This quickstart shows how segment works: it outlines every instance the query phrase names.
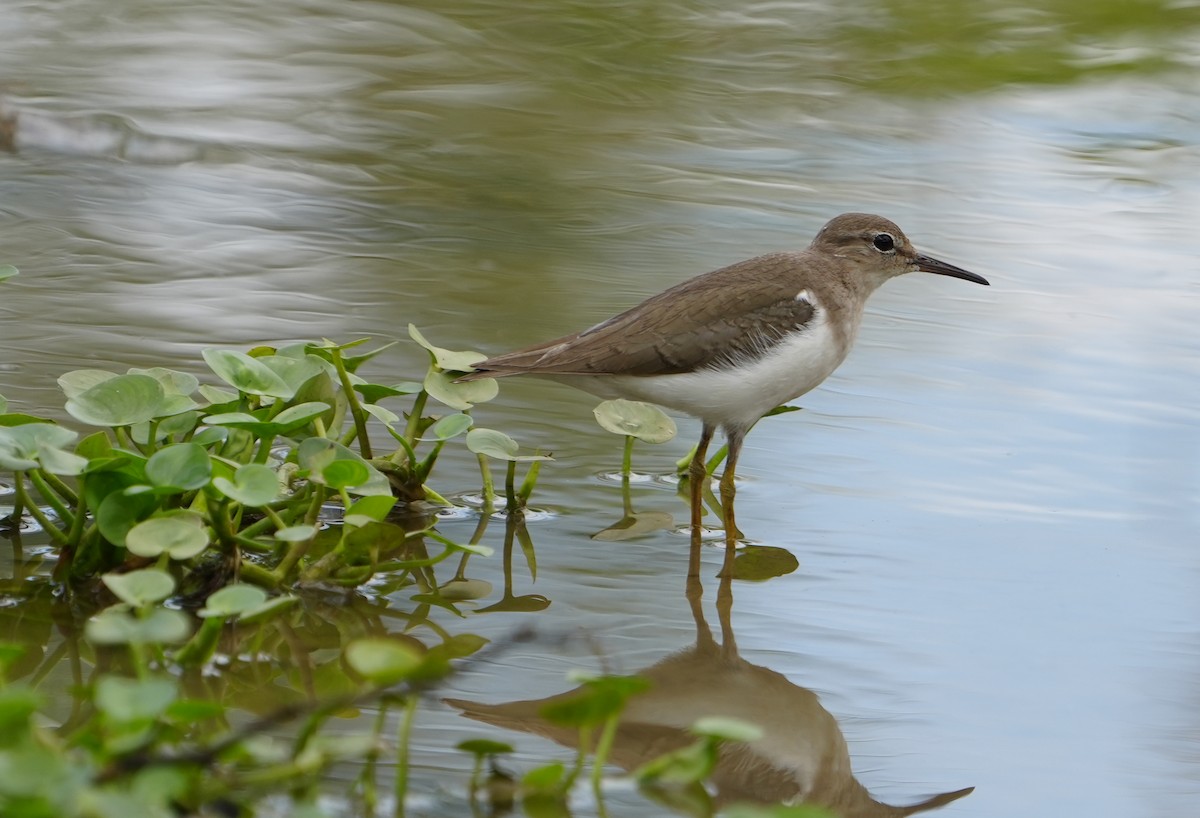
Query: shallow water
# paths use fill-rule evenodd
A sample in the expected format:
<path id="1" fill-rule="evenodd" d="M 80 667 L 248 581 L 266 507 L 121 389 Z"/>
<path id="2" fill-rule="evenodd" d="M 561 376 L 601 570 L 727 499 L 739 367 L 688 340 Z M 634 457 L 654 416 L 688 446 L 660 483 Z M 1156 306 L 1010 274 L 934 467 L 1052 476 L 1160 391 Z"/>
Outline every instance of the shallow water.
<path id="1" fill-rule="evenodd" d="M 686 277 L 761 252 L 803 246 L 828 217 L 848 209 L 880 212 L 901 224 L 919 249 L 986 275 L 991 289 L 933 276 L 903 278 L 877 293 L 851 359 L 794 414 L 765 420 L 750 438 L 740 469 L 739 522 L 750 540 L 794 553 L 799 570 L 766 583 L 735 583 L 732 622 L 741 658 L 815 692 L 844 731 L 857 776 L 877 798 L 894 803 L 974 785 L 945 815 L 1182 815 L 1194 810 L 1200 783 L 1197 610 L 1200 365 L 1194 215 L 1200 211 L 1200 106 L 1194 85 L 1200 12 L 1190 4 L 1041 4 L 1036 8 L 930 3 L 575 4 L 515 8 L 482 1 L 447 4 L 194 3 L 181 7 L 127 3 L 9 3 L 0 8 L 0 91 L 15 153 L 0 153 L 0 261 L 22 269 L 0 300 L 0 390 L 17 410 L 59 408 L 56 375 L 80 367 L 160 364 L 200 372 L 199 349 L 311 338 L 402 338 L 410 320 L 440 345 L 497 352 L 586 326 Z M 446 695 L 495 703 L 562 693 L 573 666 L 634 672 L 694 643 L 697 631 L 683 591 L 687 541 L 667 528 L 627 542 L 589 539 L 622 516 L 620 488 L 596 476 L 618 467 L 620 445 L 591 422 L 592 399 L 551 384 L 512 382 L 479 414 L 528 445 L 556 452 L 534 502 L 554 513 L 529 524 L 538 559 L 535 582 L 516 553 L 513 593 L 545 596 L 546 611 L 438 619 L 497 640 L 526 623 L 546 634 L 456 678 Z M 462 719 L 454 709 L 432 702 L 418 720 L 418 797 L 442 812 L 461 809 L 467 759 L 449 749 L 459 737 L 488 734 L 518 743 L 517 769 L 566 752 L 552 743 Z M 684 419 L 677 441 L 635 451 L 637 469 L 666 473 L 699 431 Z M 685 523 L 687 509 L 667 485 L 634 485 L 633 506 Z M 406 342 L 371 374 L 396 381 L 418 373 L 424 353 Z M 435 484 L 444 494 L 478 489 L 469 460 L 449 461 Z M 500 550 L 469 565 L 500 601 L 504 577 Z M 620 814 L 659 814 L 630 793 L 615 792 Z M 558 645 L 548 635 L 583 630 L 593 642 Z M 448 536 L 469 538 L 473 518 L 443 524 Z M 704 555 L 710 577 L 722 558 L 714 547 Z"/>

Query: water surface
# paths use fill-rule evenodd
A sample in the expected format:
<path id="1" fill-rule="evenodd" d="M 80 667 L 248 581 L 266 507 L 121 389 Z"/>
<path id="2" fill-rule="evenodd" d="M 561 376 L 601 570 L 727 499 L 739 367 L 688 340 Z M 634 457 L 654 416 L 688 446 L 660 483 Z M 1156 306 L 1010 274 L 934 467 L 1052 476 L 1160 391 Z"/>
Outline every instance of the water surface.
<path id="1" fill-rule="evenodd" d="M 0 153 L 0 261 L 22 269 L 0 300 L 0 390 L 18 410 L 62 412 L 55 377 L 71 368 L 164 365 L 201 373 L 199 349 L 318 338 L 402 338 L 410 320 L 441 345 L 498 352 L 591 324 L 691 275 L 762 252 L 804 246 L 828 217 L 848 209 L 878 212 L 900 223 L 920 249 L 988 276 L 991 289 L 927 275 L 894 281 L 875 296 L 854 354 L 795 414 L 766 420 L 748 440 L 738 518 L 750 540 L 792 552 L 799 570 L 762 584 L 735 583 L 732 625 L 742 659 L 815 693 L 843 730 L 859 781 L 891 804 L 974 785 L 945 815 L 1187 815 L 1200 787 L 1200 725 L 1196 713 L 1200 365 L 1194 215 L 1200 211 L 1200 113 L 1195 74 L 1200 12 L 1194 4 L 760 3 L 379 3 L 197 3 L 169 6 L 125 3 L 23 3 L 0 8 L 0 85 L 13 153 Z M 536 582 L 516 555 L 513 593 L 545 596 L 544 612 L 495 612 L 438 622 L 500 640 L 525 623 L 546 634 L 585 631 L 594 645 L 525 643 L 456 679 L 446 695 L 494 703 L 559 694 L 573 666 L 636 671 L 696 642 L 696 624 L 682 592 L 687 542 L 668 528 L 625 543 L 589 538 L 622 516 L 620 488 L 596 477 L 617 467 L 620 446 L 590 421 L 591 399 L 554 385 L 512 382 L 479 415 L 529 445 L 556 452 L 534 502 L 553 513 L 529 526 L 537 551 Z M 417 796 L 445 811 L 466 810 L 458 793 L 469 765 L 446 737 L 488 734 L 518 743 L 518 770 L 567 752 L 552 742 L 462 719 L 455 709 L 432 702 L 419 719 Z M 637 451 L 639 470 L 666 473 L 699 431 L 684 419 L 678 441 Z M 634 485 L 634 507 L 685 522 L 686 507 L 660 482 Z M 424 353 L 406 342 L 370 373 L 384 381 L 418 374 Z M 471 461 L 448 461 L 436 484 L 445 494 L 476 489 Z M 500 551 L 469 566 L 495 589 L 479 608 L 498 602 L 505 581 Z M 616 792 L 621 814 L 658 814 L 631 794 Z M 444 524 L 447 535 L 469 538 L 473 519 Z M 714 547 L 704 555 L 709 577 L 722 559 Z"/>

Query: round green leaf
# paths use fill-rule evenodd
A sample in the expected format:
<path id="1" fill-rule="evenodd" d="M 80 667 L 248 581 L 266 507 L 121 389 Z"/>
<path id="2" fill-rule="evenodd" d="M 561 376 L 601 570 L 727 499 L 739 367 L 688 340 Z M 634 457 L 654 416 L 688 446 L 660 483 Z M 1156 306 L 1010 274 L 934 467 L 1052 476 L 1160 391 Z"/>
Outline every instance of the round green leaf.
<path id="1" fill-rule="evenodd" d="M 331 462 L 321 470 L 320 481 L 334 489 L 342 489 L 360 485 L 369 479 L 370 473 L 366 464 L 358 461 L 342 459 Z"/>
<path id="2" fill-rule="evenodd" d="M 178 691 L 176 682 L 162 678 L 130 679 L 114 676 L 105 676 L 97 683 L 94 696 L 96 707 L 110 719 L 116 722 L 133 722 L 154 719 L 161 715 L 176 698 Z"/>
<path id="3" fill-rule="evenodd" d="M 289 356 L 277 354 L 256 359 L 276 373 L 290 388 L 293 395 L 308 381 L 312 378 L 328 371 L 334 371 L 332 365 L 314 355 Z"/>
<path id="4" fill-rule="evenodd" d="M 212 385 L 205 384 L 200 386 L 198 390 L 202 397 L 209 402 L 209 406 L 220 406 L 233 403 L 238 400 L 238 394 Z"/>
<path id="5" fill-rule="evenodd" d="M 371 637 L 356 640 L 347 645 L 344 654 L 346 661 L 354 671 L 376 685 L 383 687 L 392 685 L 411 675 L 421 666 L 422 655 L 409 645 L 398 641 L 381 637 Z"/>
<path id="6" fill-rule="evenodd" d="M 280 489 L 279 481 L 274 471 L 265 465 L 252 463 L 240 466 L 234 474 L 232 481 L 223 477 L 214 477 L 211 484 L 227 497 L 247 506 L 260 506 L 268 504 L 278 497 Z"/>
<path id="7" fill-rule="evenodd" d="M 507 743 L 485 739 L 471 739 L 463 741 L 456 745 L 456 749 L 478 756 L 490 756 L 515 752 L 513 746 Z"/>
<path id="8" fill-rule="evenodd" d="M 291 526 L 277 530 L 274 534 L 275 539 L 285 542 L 303 542 L 308 540 L 315 536 L 318 530 L 314 525 L 299 525 Z"/>
<path id="9" fill-rule="evenodd" d="M 134 607 L 140 607 L 162 601 L 171 595 L 175 589 L 175 581 L 171 575 L 158 569 L 144 569 L 124 574 L 107 573 L 100 578 L 104 584 L 122 601 Z"/>
<path id="10" fill-rule="evenodd" d="M 287 384 L 277 373 L 264 363 L 244 353 L 231 350 L 213 349 L 205 349 L 202 354 L 204 359 L 214 373 L 228 384 L 247 394 L 286 398 L 290 398 L 294 393 L 295 389 Z"/>
<path id="11" fill-rule="evenodd" d="M 670 440 L 676 436 L 676 423 L 656 406 L 644 402 L 617 399 L 605 401 L 594 409 L 594 414 L 598 423 L 607 431 L 624 436 L 631 436 L 649 443 L 662 443 Z"/>
<path id="12" fill-rule="evenodd" d="M 111 491 L 100 503 L 96 516 L 97 525 L 102 535 L 111 543 L 118 546 L 124 546 L 128 531 L 135 525 L 150 516 L 158 507 L 158 503 L 152 493 L 138 493 L 135 486 L 128 489 Z M 93 481 L 89 480 L 89 488 Z"/>
<path id="13" fill-rule="evenodd" d="M 269 599 L 257 606 L 243 612 L 238 618 L 239 623 L 250 625 L 262 623 L 299 604 L 301 598 L 294 596 L 278 596 Z"/>
<path id="14" fill-rule="evenodd" d="M 455 375 L 431 369 L 424 379 L 423 386 L 430 396 L 451 408 L 462 411 L 470 409 L 473 405 L 491 400 L 498 394 L 499 386 L 495 379 L 489 378 L 475 381 L 457 382 Z"/>
<path id="15" fill-rule="evenodd" d="M 515 460 L 519 447 L 515 440 L 506 434 L 497 430 L 482 428 L 473 428 L 467 433 L 466 442 L 468 449 L 474 453 L 504 460 Z"/>
<path id="16" fill-rule="evenodd" d="M 149 458 L 145 467 L 146 476 L 150 483 L 156 487 L 185 491 L 198 489 L 208 484 L 212 474 L 212 465 L 208 452 L 201 446 L 193 442 L 170 445 L 161 449 Z"/>
<path id="17" fill-rule="evenodd" d="M 18 275 L 18 271 L 17 268 L 11 265 L 0 265 L 0 281 L 3 281 Z"/>
<path id="18" fill-rule="evenodd" d="M 148 375 L 127 374 L 113 377 L 96 384 L 67 401 L 66 409 L 74 418 L 91 425 L 108 427 L 125 426 L 147 421 L 159 415 L 165 392 L 158 381 Z"/>
<path id="19" fill-rule="evenodd" d="M 180 611 L 161 608 L 154 608 L 147 617 L 138 617 L 125 610 L 109 607 L 87 623 L 85 633 L 88 639 L 95 644 L 167 644 L 180 642 L 187 638 L 190 629 L 188 617 Z"/>
<path id="20" fill-rule="evenodd" d="M 59 475 L 74 476 L 81 474 L 88 465 L 87 459 L 61 449 L 61 445 L 74 439 L 75 433 L 64 428 L 39 422 L 35 422 L 9 427 L 0 427 L 0 468 L 14 470 L 26 470 L 40 466 L 46 472 Z"/>
<path id="21" fill-rule="evenodd" d="M 386 476 L 370 465 L 356 452 L 338 443 L 324 438 L 310 437 L 301 442 L 297 450 L 297 461 L 301 468 L 308 471 L 312 480 L 323 481 L 326 468 L 335 461 L 347 460 L 354 461 L 366 467 L 367 478 L 363 482 L 346 486 L 351 493 L 364 496 L 375 495 L 392 496 L 391 488 Z M 348 475 L 335 468 L 331 476 L 340 481 Z"/>
<path id="22" fill-rule="evenodd" d="M 430 352 L 435 365 L 442 370 L 462 372 L 471 372 L 474 368 L 474 364 L 486 359 L 486 355 L 471 351 L 452 351 L 437 347 L 428 342 L 411 322 L 408 327 L 409 335 L 421 346 Z"/>
<path id="23" fill-rule="evenodd" d="M 316 401 L 312 401 L 292 406 L 281 412 L 272 419 L 273 423 L 280 427 L 278 434 L 286 434 L 307 424 L 329 411 L 332 407 L 327 403 Z"/>
<path id="24" fill-rule="evenodd" d="M 733 568 L 733 578 L 740 580 L 753 580 L 760 581 L 790 574 L 799 568 L 799 562 L 796 556 L 784 547 L 752 545 L 746 547 L 736 555 Z"/>
<path id="25" fill-rule="evenodd" d="M 58 377 L 57 382 L 67 398 L 72 399 L 98 384 L 116 377 L 117 373 L 96 369 L 82 369 L 68 372 Z"/>
<path id="26" fill-rule="evenodd" d="M 206 618 L 228 618 L 237 616 L 264 604 L 268 598 L 267 592 L 257 586 L 246 584 L 237 584 L 227 586 L 211 594 L 206 601 L 204 609 L 200 611 L 199 616 Z"/>
<path id="27" fill-rule="evenodd" d="M 128 370 L 130 374 L 144 374 L 155 378 L 163 387 L 165 393 L 169 395 L 188 396 L 197 390 L 199 383 L 198 379 L 192 374 L 161 367 L 144 368 L 132 368 Z"/>
<path id="28" fill-rule="evenodd" d="M 485 428 L 473 428 L 467 433 L 466 442 L 467 448 L 472 452 L 503 460 L 517 461 L 553 460 L 547 455 L 516 455 L 519 446 L 511 437 L 499 431 Z"/>
<path id="29" fill-rule="evenodd" d="M 389 495 L 377 495 L 361 498 L 353 504 L 347 512 L 347 516 L 352 515 L 364 516 L 375 521 L 381 521 L 385 519 L 397 503 L 397 499 Z"/>
<path id="30" fill-rule="evenodd" d="M 364 403 L 362 406 L 363 410 L 382 423 L 390 427 L 395 424 L 400 420 L 400 416 L 385 407 L 371 403 Z"/>
<path id="31" fill-rule="evenodd" d="M 439 419 L 428 431 L 437 440 L 448 440 L 458 436 L 469 430 L 473 426 L 474 420 L 471 416 L 461 413 L 456 413 Z"/>
<path id="32" fill-rule="evenodd" d="M 173 559 L 182 560 L 189 559 L 201 553 L 207 546 L 209 541 L 202 516 L 186 511 L 167 516 L 153 517 L 136 524 L 127 532 L 125 546 L 130 552 L 143 557 L 154 558 L 165 552 Z"/>
<path id="33" fill-rule="evenodd" d="M 489 595 L 493 587 L 491 582 L 479 579 L 456 579 L 445 582 L 439 589 L 439 594 L 444 600 L 455 601 L 481 599 Z"/>

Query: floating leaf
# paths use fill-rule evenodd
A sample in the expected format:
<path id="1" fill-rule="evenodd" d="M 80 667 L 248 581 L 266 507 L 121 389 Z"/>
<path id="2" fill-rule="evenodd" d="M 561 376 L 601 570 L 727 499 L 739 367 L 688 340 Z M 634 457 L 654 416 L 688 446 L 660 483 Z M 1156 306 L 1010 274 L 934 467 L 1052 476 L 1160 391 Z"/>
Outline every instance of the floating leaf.
<path id="1" fill-rule="evenodd" d="M 435 365 L 442 370 L 461 372 L 471 372 L 474 368 L 473 364 L 487 359 L 486 355 L 472 351 L 452 351 L 437 347 L 428 342 L 415 326 L 410 323 L 408 329 L 410 337 L 430 353 Z"/>
<path id="2" fill-rule="evenodd" d="M 474 420 L 471 416 L 461 413 L 456 413 L 439 419 L 428 431 L 435 439 L 444 441 L 458 436 L 469 430 L 473 426 Z"/>
<path id="3" fill-rule="evenodd" d="M 397 498 L 389 495 L 377 495 L 360 498 L 347 510 L 347 516 L 352 515 L 365 516 L 376 521 L 384 520 L 397 503 Z"/>
<path id="4" fill-rule="evenodd" d="M 150 483 L 159 488 L 170 489 L 183 492 L 198 489 L 208 484 L 211 478 L 212 466 L 208 452 L 201 446 L 193 442 L 172 444 L 163 448 L 150 457 L 145 466 L 145 474 Z"/>
<path id="5" fill-rule="evenodd" d="M 148 558 L 155 558 L 164 553 L 177 560 L 186 560 L 198 555 L 207 547 L 209 540 L 203 517 L 193 512 L 181 511 L 172 514 L 150 518 L 133 526 L 126 535 L 125 546 L 133 554 Z"/>
<path id="6" fill-rule="evenodd" d="M 128 531 L 139 522 L 151 516 L 158 506 L 157 501 L 151 493 L 136 493 L 137 486 L 125 488 L 126 477 L 122 476 L 115 479 L 114 484 L 123 488 L 109 491 L 98 504 L 96 515 L 97 525 L 102 535 L 111 543 L 118 546 L 124 546 Z M 91 499 L 96 488 L 93 484 L 100 481 L 88 479 L 87 493 Z M 89 505 L 94 505 L 89 498 Z"/>
<path id="7" fill-rule="evenodd" d="M 101 577 L 102 582 L 122 601 L 133 607 L 140 607 L 162 601 L 171 595 L 175 589 L 175 581 L 171 575 L 158 569 L 144 569 L 124 574 L 107 573 Z"/>
<path id="8" fill-rule="evenodd" d="M 481 599 L 487 596 L 491 593 L 493 586 L 489 581 L 477 579 L 453 579 L 440 586 L 438 593 L 443 599 L 451 601 L 459 601 Z"/>
<path id="9" fill-rule="evenodd" d="M 324 480 L 323 474 L 325 469 L 335 461 L 346 460 L 354 461 L 366 467 L 367 478 L 364 482 L 345 486 L 351 493 L 361 495 L 381 495 L 392 496 L 390 484 L 385 476 L 352 450 L 336 442 L 323 438 L 312 437 L 304 440 L 297 449 L 297 461 L 302 469 L 309 470 L 311 479 Z M 340 480 L 346 475 L 335 469 L 334 475 Z"/>
<path id="10" fill-rule="evenodd" d="M 507 743 L 485 739 L 469 739 L 456 744 L 456 749 L 478 756 L 490 756 L 514 752 L 514 747 Z"/>
<path id="11" fill-rule="evenodd" d="M 18 275 L 19 274 L 17 268 L 11 265 L 0 265 L 0 281 L 6 280 Z"/>
<path id="12" fill-rule="evenodd" d="M 422 662 L 422 655 L 409 644 L 392 639 L 380 637 L 369 637 L 355 640 L 346 646 L 344 654 L 346 661 L 354 671 L 374 684 L 382 688 L 393 685 L 411 675 L 419 668 Z"/>
<path id="13" fill-rule="evenodd" d="M 291 596 L 279 596 L 268 599 L 258 606 L 243 612 L 238 618 L 238 622 L 249 625 L 256 624 L 267 621 L 282 612 L 300 603 L 299 597 Z"/>
<path id="14" fill-rule="evenodd" d="M 298 357 L 285 355 L 272 355 L 256 359 L 272 370 L 290 389 L 293 395 L 303 385 L 315 376 L 333 371 L 332 365 L 315 355 L 302 355 Z"/>
<path id="15" fill-rule="evenodd" d="M 241 352 L 219 349 L 206 349 L 202 353 L 204 359 L 214 373 L 228 384 L 245 393 L 272 397 L 289 398 L 294 394 L 294 388 L 290 386 L 271 368 L 259 360 Z"/>
<path id="16" fill-rule="evenodd" d="M 204 607 L 198 614 L 203 618 L 229 618 L 238 616 L 264 604 L 268 598 L 266 591 L 256 585 L 242 584 L 233 584 L 220 589 L 209 596 Z"/>
<path id="17" fill-rule="evenodd" d="M 12 471 L 23 471 L 39 467 L 38 460 L 46 450 L 59 449 L 76 438 L 77 434 L 70 430 L 50 423 L 38 421 L 14 426 L 0 426 L 0 468 Z M 69 472 L 75 474 L 80 472 Z"/>
<path id="18" fill-rule="evenodd" d="M 275 500 L 281 491 L 277 474 L 270 468 L 262 464 L 252 463 L 240 466 L 234 474 L 232 480 L 219 476 L 213 478 L 212 485 L 225 496 L 246 506 L 256 507 L 265 505 Z"/>
<path id="19" fill-rule="evenodd" d="M 237 393 L 228 391 L 215 386 L 206 384 L 200 386 L 198 391 L 209 402 L 210 406 L 219 406 L 229 404 L 237 401 L 239 397 Z"/>
<path id="20" fill-rule="evenodd" d="M 126 374 L 107 379 L 83 391 L 67 401 L 66 410 L 75 418 L 90 425 L 109 427 L 126 426 L 150 420 L 159 415 L 164 398 L 163 388 L 157 380 L 147 375 L 135 374 Z"/>
<path id="21" fill-rule="evenodd" d="M 375 404 L 365 402 L 362 406 L 363 410 L 382 423 L 388 426 L 391 426 L 399 422 L 400 416 L 385 407 Z"/>
<path id="22" fill-rule="evenodd" d="M 305 524 L 286 527 L 278 530 L 274 534 L 275 539 L 285 542 L 303 542 L 308 540 L 315 536 L 318 530 L 316 526 Z"/>
<path id="23" fill-rule="evenodd" d="M 736 556 L 733 567 L 733 578 L 740 580 L 766 580 L 792 573 L 800 566 L 795 555 L 786 549 L 773 546 L 761 546 L 753 545 L 744 547 Z"/>
<path id="24" fill-rule="evenodd" d="M 632 436 L 645 442 L 655 444 L 671 440 L 676 434 L 676 425 L 673 419 L 656 406 L 645 402 L 616 399 L 603 402 L 594 409 L 596 420 L 602 428 L 615 434 Z"/>
<path id="25" fill-rule="evenodd" d="M 610 542 L 630 540 L 655 531 L 672 529 L 674 525 L 674 517 L 668 512 L 656 511 L 636 512 L 623 518 L 616 523 L 592 535 L 593 540 Z"/>
<path id="26" fill-rule="evenodd" d="M 188 637 L 190 626 L 187 616 L 179 611 L 161 608 L 154 608 L 147 617 L 138 617 L 125 610 L 109 607 L 87 623 L 85 633 L 88 639 L 95 644 L 168 644 L 180 642 Z"/>
<path id="27" fill-rule="evenodd" d="M 424 378 L 423 387 L 430 396 L 451 408 L 462 411 L 470 409 L 473 405 L 491 400 L 498 394 L 499 387 L 495 379 L 485 379 L 462 382 L 455 381 L 455 375 L 445 372 L 431 369 Z"/>
<path id="28" fill-rule="evenodd" d="M 372 404 L 388 397 L 392 397 L 418 393 L 423 389 L 423 384 L 409 381 L 388 386 L 370 383 L 357 383 L 352 386 L 362 397 L 364 401 Z"/>
<path id="29" fill-rule="evenodd" d="M 210 426 L 221 426 L 246 430 L 258 437 L 265 437 L 288 434 L 310 423 L 330 410 L 331 406 L 322 402 L 307 402 L 286 409 L 273 417 L 269 417 L 269 409 L 263 409 L 253 414 L 242 412 L 234 412 L 209 415 L 204 418 L 204 423 Z"/>
<path id="30" fill-rule="evenodd" d="M 105 676 L 97 682 L 94 698 L 97 709 L 113 721 L 122 723 L 152 720 L 163 714 L 171 703 L 177 698 L 178 692 L 177 684 L 173 681 L 162 678 L 129 679 L 116 676 Z"/>
<path id="31" fill-rule="evenodd" d="M 155 378 L 162 386 L 166 395 L 189 396 L 199 388 L 199 380 L 192 374 L 161 367 L 153 367 L 151 368 L 132 368 L 128 370 L 129 374 L 143 374 Z"/>
<path id="32" fill-rule="evenodd" d="M 30 422 L 13 425 L 0 425 L 0 467 L 6 470 L 21 471 L 40 467 L 48 473 L 73 476 L 81 474 L 89 463 L 85 458 L 65 451 L 61 447 L 75 439 L 77 433 L 36 418 Z M 10 421 L 14 417 L 10 415 L 5 417 Z"/>
<path id="33" fill-rule="evenodd" d="M 330 463 L 321 470 L 319 481 L 334 489 L 347 489 L 364 484 L 370 477 L 369 467 L 366 463 L 347 459 L 339 459 Z M 315 478 L 314 474 L 309 476 Z"/>
<path id="34" fill-rule="evenodd" d="M 648 680 L 635 676 L 602 676 L 586 678 L 582 687 L 569 697 L 555 700 L 542 707 L 540 712 L 543 717 L 557 725 L 577 727 L 597 725 L 620 712 L 629 698 L 648 689 L 651 685 Z"/>
<path id="35" fill-rule="evenodd" d="M 58 378 L 57 382 L 67 398 L 72 399 L 102 382 L 117 377 L 117 373 L 96 369 L 82 369 L 68 372 Z"/>
<path id="36" fill-rule="evenodd" d="M 475 453 L 503 460 L 518 461 L 551 460 L 551 457 L 542 455 L 516 455 L 519 448 L 518 444 L 509 436 L 497 430 L 482 428 L 473 428 L 467 433 L 466 444 L 469 450 Z"/>

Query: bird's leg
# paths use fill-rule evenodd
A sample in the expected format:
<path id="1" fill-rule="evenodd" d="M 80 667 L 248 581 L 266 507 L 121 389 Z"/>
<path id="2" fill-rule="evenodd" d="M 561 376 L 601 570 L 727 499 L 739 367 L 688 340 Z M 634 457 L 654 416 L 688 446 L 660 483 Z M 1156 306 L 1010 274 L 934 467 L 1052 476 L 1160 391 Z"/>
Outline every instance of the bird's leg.
<path id="1" fill-rule="evenodd" d="M 701 436 L 690 464 L 688 473 L 690 500 L 690 542 L 689 569 L 688 580 L 690 593 L 694 582 L 698 591 L 701 537 L 701 516 L 703 497 L 703 488 L 707 480 L 706 456 L 708 447 L 715 431 L 713 426 L 705 423 L 702 428 Z"/>
<path id="2" fill-rule="evenodd" d="M 726 567 L 730 566 L 736 543 L 742 536 L 735 523 L 734 502 L 736 493 L 735 480 L 736 466 L 745 433 L 742 429 L 725 428 L 728 450 L 724 472 L 719 484 L 719 491 L 721 500 L 727 552 L 726 557 Z"/>

